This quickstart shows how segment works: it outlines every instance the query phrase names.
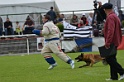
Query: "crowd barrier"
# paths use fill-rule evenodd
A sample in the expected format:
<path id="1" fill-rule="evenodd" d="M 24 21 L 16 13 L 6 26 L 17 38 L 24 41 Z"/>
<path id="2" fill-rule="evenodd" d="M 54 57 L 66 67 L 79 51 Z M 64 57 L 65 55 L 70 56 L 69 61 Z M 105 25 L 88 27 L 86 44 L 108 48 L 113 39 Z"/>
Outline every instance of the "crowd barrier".
<path id="1" fill-rule="evenodd" d="M 41 41 L 42 40 L 43 42 L 44 38 L 43 37 L 39 37 L 34 34 L 30 34 L 28 35 L 21 35 L 5 36 L 0 36 L 0 55 L 9 54 L 15 55 L 18 54 L 22 53 L 22 54 L 24 53 L 29 55 L 31 53 L 36 53 L 34 52 L 38 53 L 36 52 L 40 53 L 42 49 L 43 45 Z M 81 38 L 69 40 L 63 40 L 61 41 L 62 49 L 66 52 L 87 52 L 98 51 L 98 47 L 104 45 L 104 38 L 102 37 L 93 37 L 91 38 Z M 118 50 L 124 50 L 124 35 L 122 38 L 122 41 L 118 48 Z"/>
<path id="2" fill-rule="evenodd" d="M 28 55 L 32 52 L 37 52 L 37 47 L 36 49 L 37 45 L 37 38 L 36 40 L 37 36 L 34 34 L 28 34 L 24 35 L 14 35 L 4 36 L 0 36 L 0 55 L 7 54 L 12 54 L 27 53 Z"/>

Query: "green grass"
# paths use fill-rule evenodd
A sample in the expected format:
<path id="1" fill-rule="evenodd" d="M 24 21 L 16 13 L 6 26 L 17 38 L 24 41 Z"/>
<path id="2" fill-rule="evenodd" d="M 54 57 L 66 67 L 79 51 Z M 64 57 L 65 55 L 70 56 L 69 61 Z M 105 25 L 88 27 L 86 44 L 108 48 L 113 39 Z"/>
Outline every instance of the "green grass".
<path id="1" fill-rule="evenodd" d="M 81 65 L 86 63 L 83 62 L 75 62 L 75 69 L 71 69 L 70 66 L 58 58 L 54 55 L 53 55 L 55 58 L 58 64 L 58 66 L 51 70 L 47 70 L 47 69 L 49 66 L 44 59 L 40 54 L 36 54 L 34 55 L 16 56 L 0 56 L 0 82 L 99 82 L 105 82 L 105 79 L 108 78 L 109 78 L 109 65 L 105 66 L 100 62 L 96 64 L 92 67 L 77 68 Z M 118 51 L 118 53 L 117 58 L 119 63 L 124 66 L 124 51 Z M 68 54 L 73 60 L 78 55 L 81 53 L 68 53 Z M 97 52 L 86 52 L 89 53 L 99 53 Z M 119 82 L 123 82 L 124 80 L 123 81 L 119 81 Z M 114 82 L 116 82 L 115 80 Z"/>

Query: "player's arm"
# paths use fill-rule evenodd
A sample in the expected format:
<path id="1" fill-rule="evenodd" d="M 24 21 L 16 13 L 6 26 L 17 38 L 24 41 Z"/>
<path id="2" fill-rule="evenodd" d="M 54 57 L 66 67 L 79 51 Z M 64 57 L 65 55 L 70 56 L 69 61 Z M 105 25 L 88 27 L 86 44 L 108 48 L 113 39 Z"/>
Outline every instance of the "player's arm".
<path id="1" fill-rule="evenodd" d="M 45 26 L 44 25 L 43 30 L 39 30 L 35 29 L 33 31 L 34 34 L 39 35 L 47 35 L 51 32 L 50 31 L 49 27 Z"/>

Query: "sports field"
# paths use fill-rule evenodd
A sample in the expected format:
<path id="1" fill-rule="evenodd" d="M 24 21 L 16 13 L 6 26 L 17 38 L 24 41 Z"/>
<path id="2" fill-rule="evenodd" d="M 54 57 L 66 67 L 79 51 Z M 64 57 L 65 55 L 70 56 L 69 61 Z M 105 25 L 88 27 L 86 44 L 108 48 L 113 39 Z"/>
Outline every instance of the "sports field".
<path id="1" fill-rule="evenodd" d="M 58 64 L 58 66 L 51 70 L 46 69 L 49 67 L 49 66 L 44 59 L 40 54 L 36 54 L 32 55 L 25 55 L 19 56 L 21 55 L 15 56 L 0 56 L 0 82 L 106 82 L 105 79 L 108 78 L 109 78 L 109 66 L 107 65 L 105 66 L 100 62 L 96 64 L 92 67 L 89 67 L 77 68 L 81 65 L 86 63 L 83 62 L 76 62 L 75 60 L 75 69 L 71 69 L 70 65 L 69 65 L 65 63 L 54 55 L 53 55 L 55 58 Z M 123 50 L 119 51 L 118 52 L 117 58 L 120 64 L 124 67 L 124 50 L 122 51 Z M 79 55 L 81 53 L 68 53 L 69 56 L 73 59 Z M 97 52 L 86 52 L 89 53 L 99 53 Z M 120 81 L 118 82 L 124 82 L 124 80 Z M 116 82 L 115 80 L 114 82 Z"/>

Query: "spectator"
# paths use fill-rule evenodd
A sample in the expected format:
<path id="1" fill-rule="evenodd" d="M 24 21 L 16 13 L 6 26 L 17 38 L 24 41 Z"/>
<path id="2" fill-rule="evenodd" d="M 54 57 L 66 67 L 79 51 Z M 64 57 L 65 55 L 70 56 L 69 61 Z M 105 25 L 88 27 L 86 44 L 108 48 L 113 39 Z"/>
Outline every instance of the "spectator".
<path id="1" fill-rule="evenodd" d="M 64 14 L 60 14 L 60 18 L 64 20 L 65 20 L 65 18 Z"/>
<path id="2" fill-rule="evenodd" d="M 121 24 L 122 26 L 122 22 L 124 21 L 124 15 L 122 11 L 123 10 L 119 10 L 119 16 L 118 16 L 121 22 Z"/>
<path id="3" fill-rule="evenodd" d="M 50 15 L 51 19 L 55 24 L 56 22 L 56 20 L 57 16 L 54 10 L 53 11 L 53 6 L 52 8 L 51 6 L 50 11 L 47 12 L 47 15 Z"/>
<path id="4" fill-rule="evenodd" d="M 16 34 L 20 35 L 21 33 L 21 25 L 20 27 L 18 20 L 16 23 Z"/>
<path id="5" fill-rule="evenodd" d="M 3 28 L 3 21 L 1 17 L 0 18 L 0 36 L 2 36 Z"/>
<path id="6" fill-rule="evenodd" d="M 108 0 L 109 3 L 113 4 L 113 10 L 118 17 L 119 13 L 118 11 L 121 9 L 121 0 Z"/>
<path id="7" fill-rule="evenodd" d="M 82 21 L 84 20 L 80 20 L 78 26 L 78 28 L 81 28 L 85 26 L 84 22 Z"/>
<path id="8" fill-rule="evenodd" d="M 57 22 L 61 22 L 65 20 L 64 14 L 60 14 L 58 20 L 57 18 Z"/>
<path id="9" fill-rule="evenodd" d="M 96 11 L 96 15 L 97 13 L 96 18 L 97 23 L 96 27 L 98 30 L 102 30 L 104 25 L 104 22 L 106 18 L 106 14 L 103 8 L 102 2 L 98 2 L 98 7 Z"/>
<path id="10" fill-rule="evenodd" d="M 70 24 L 74 26 L 78 26 L 78 17 L 75 15 L 73 15 L 72 20 L 71 18 Z"/>
<path id="11" fill-rule="evenodd" d="M 86 25 L 88 25 L 87 17 L 86 19 L 85 13 L 83 13 L 81 19 L 82 21 L 83 19 L 84 25 L 88 26 Z"/>
<path id="12" fill-rule="evenodd" d="M 30 18 L 29 16 L 28 16 L 23 26 L 23 33 L 26 34 L 32 34 L 32 32 L 34 29 L 34 23 Z M 24 28 L 25 26 L 25 30 Z"/>
<path id="13" fill-rule="evenodd" d="M 13 35 L 14 33 L 13 27 L 12 23 L 8 17 L 4 23 L 5 33 L 5 35 Z"/>
<path id="14" fill-rule="evenodd" d="M 103 23 L 106 18 L 106 14 L 103 8 L 102 3 L 103 2 L 98 2 L 98 6 L 99 4 L 97 11 L 97 17 L 96 15 L 97 24 L 99 24 Z"/>
<path id="15" fill-rule="evenodd" d="M 90 25 L 91 27 L 93 17 L 93 13 L 89 13 L 89 15 L 87 19 L 89 27 Z"/>

